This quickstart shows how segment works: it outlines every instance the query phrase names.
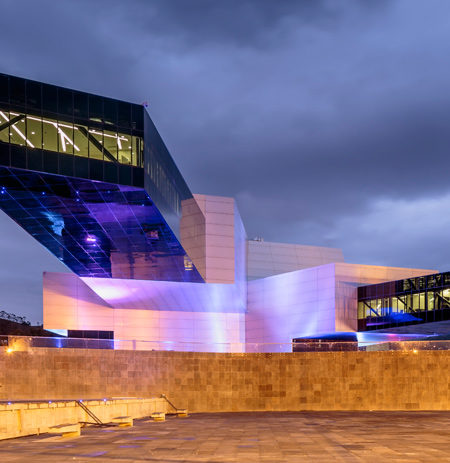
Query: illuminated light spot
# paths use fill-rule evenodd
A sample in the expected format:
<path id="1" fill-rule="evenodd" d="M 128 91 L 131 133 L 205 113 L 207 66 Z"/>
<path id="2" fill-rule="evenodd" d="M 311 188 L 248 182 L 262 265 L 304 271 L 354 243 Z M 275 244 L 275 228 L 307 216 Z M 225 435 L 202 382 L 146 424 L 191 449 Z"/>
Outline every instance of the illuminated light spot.
<path id="1" fill-rule="evenodd" d="M 416 354 L 418 353 L 418 350 L 417 349 L 413 349 L 413 353 Z"/>
<path id="2" fill-rule="evenodd" d="M 10 347 L 6 349 L 6 351 L 9 355 L 10 354 L 14 351 L 13 348 Z"/>

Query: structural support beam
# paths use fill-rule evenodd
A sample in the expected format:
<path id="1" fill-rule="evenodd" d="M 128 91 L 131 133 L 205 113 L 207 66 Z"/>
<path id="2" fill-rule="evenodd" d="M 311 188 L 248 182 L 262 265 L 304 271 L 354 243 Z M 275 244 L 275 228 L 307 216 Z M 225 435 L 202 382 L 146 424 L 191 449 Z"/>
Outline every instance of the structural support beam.
<path id="1" fill-rule="evenodd" d="M 118 160 L 100 143 L 99 143 L 97 139 L 88 132 L 85 128 L 81 126 L 77 126 L 78 130 L 84 135 L 88 138 L 88 139 L 99 151 L 103 152 L 108 159 L 113 162 L 117 164 L 118 164 Z"/>
<path id="2" fill-rule="evenodd" d="M 22 114 L 17 116 L 16 116 L 8 121 L 0 125 L 0 131 L 2 131 L 7 128 L 13 125 L 26 117 L 26 115 Z"/>

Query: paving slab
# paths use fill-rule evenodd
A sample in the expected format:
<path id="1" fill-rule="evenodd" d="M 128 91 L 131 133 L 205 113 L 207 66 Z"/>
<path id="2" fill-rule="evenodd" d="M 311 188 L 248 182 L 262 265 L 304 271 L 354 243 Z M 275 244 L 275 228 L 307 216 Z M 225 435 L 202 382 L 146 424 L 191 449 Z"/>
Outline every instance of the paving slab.
<path id="1" fill-rule="evenodd" d="M 18 438 L 0 442 L 0 462 L 5 463 L 20 462 L 47 463 L 73 461 L 78 462 L 111 462 L 118 463 L 141 462 L 191 463 L 198 462 L 222 463 L 269 462 L 310 462 L 315 463 L 360 462 L 375 463 L 390 462 L 397 463 L 450 462 L 450 412 L 257 412 L 253 413 L 232 413 L 194 414 L 187 418 L 168 417 L 164 423 L 145 420 L 135 420 L 134 428 L 83 428 L 81 437 L 67 438 L 51 437 L 47 434 Z"/>

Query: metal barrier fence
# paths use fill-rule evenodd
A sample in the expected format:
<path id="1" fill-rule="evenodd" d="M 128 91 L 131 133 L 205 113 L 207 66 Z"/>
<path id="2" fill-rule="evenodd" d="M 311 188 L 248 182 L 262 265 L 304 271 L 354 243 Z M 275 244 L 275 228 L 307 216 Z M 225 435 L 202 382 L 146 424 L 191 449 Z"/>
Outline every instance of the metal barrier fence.
<path id="1" fill-rule="evenodd" d="M 210 343 L 167 341 L 154 341 L 78 338 L 54 337 L 34 337 L 7 335 L 0 335 L 0 349 L 10 354 L 16 351 L 25 351 L 36 348 L 102 349 L 149 351 L 213 352 L 236 353 L 277 353 L 300 352 L 371 351 L 411 351 L 415 352 L 427 350 L 450 350 L 450 340 L 421 340 L 370 342 L 333 342 L 325 341 L 282 343 Z"/>

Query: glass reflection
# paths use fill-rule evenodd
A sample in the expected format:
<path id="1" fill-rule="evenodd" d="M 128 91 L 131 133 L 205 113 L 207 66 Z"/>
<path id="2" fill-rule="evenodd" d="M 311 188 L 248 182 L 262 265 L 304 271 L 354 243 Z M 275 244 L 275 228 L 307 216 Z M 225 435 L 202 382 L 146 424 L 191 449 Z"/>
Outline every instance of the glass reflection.
<path id="1" fill-rule="evenodd" d="M 450 279 L 446 273 L 402 280 L 363 287 L 358 289 L 358 327 L 359 331 L 370 329 L 386 328 L 393 326 L 415 323 L 450 320 Z M 374 298 L 375 294 L 382 297 Z"/>

